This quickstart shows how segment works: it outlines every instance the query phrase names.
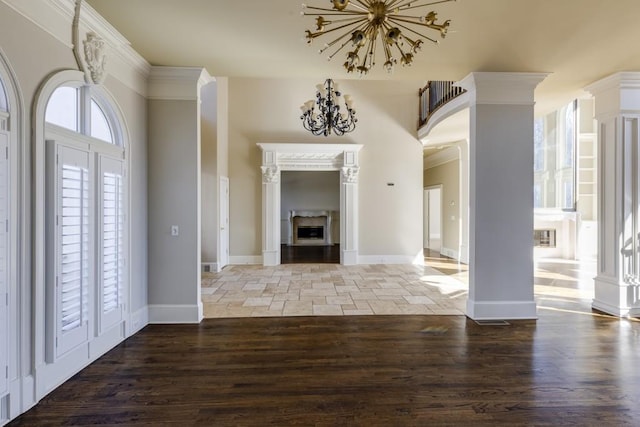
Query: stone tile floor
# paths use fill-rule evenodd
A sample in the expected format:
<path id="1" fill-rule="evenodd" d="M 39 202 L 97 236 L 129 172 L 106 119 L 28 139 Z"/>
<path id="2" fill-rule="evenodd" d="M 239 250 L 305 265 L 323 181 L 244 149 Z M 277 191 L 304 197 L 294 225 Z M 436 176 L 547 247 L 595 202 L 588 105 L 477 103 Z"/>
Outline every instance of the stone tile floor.
<path id="1" fill-rule="evenodd" d="M 202 273 L 202 294 L 205 318 L 232 317 L 355 315 L 427 314 L 450 315 L 464 315 L 468 286 L 456 278 L 440 272 L 430 267 L 407 265 L 371 265 L 345 266 L 334 264 L 288 264 L 275 267 L 266 267 L 251 265 L 239 265 L 229 266 L 219 273 Z"/>
<path id="2" fill-rule="evenodd" d="M 203 273 L 202 290 L 205 318 L 278 316 L 421 314 L 464 315 L 468 288 L 468 266 L 436 254 L 426 254 L 425 263 L 429 266 L 401 265 L 373 265 L 343 266 L 336 264 L 288 264 L 275 267 L 249 266 L 228 266 L 220 273 Z M 594 260 L 580 261 L 552 259 L 540 259 L 535 261 L 534 292 L 539 310 L 568 311 L 590 314 L 596 264 Z"/>

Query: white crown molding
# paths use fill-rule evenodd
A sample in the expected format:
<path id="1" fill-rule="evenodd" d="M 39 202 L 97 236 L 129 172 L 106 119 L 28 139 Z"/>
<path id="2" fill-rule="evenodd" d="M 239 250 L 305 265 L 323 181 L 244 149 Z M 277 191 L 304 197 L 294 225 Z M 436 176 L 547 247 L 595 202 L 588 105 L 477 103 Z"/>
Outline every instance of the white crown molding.
<path id="1" fill-rule="evenodd" d="M 114 27 L 85 2 L 83 2 L 80 19 L 80 25 L 83 33 L 94 32 L 104 39 L 108 47 L 108 64 L 106 69 L 107 73 L 140 94 L 146 97 L 146 79 L 150 72 L 151 66 L 143 57 L 132 48 L 128 40 L 121 35 Z M 73 50 L 72 33 L 71 29 L 75 12 L 75 0 L 0 0 L 38 27 L 53 37 L 68 48 Z"/>
<path id="2" fill-rule="evenodd" d="M 196 100 L 200 99 L 200 89 L 205 85 L 216 80 L 204 68 L 194 67 L 170 67 L 152 66 L 148 82 L 148 98 L 159 100 Z"/>
<path id="3" fill-rule="evenodd" d="M 469 92 L 470 96 L 470 105 L 478 104 L 499 105 L 534 105 L 534 91 L 537 85 L 547 77 L 550 73 L 519 73 L 497 72 L 473 72 L 456 84 Z"/>
<path id="4" fill-rule="evenodd" d="M 458 160 L 460 157 L 460 151 L 456 146 L 443 149 L 435 153 L 424 158 L 424 170 L 430 169 L 454 161 Z"/>
<path id="5" fill-rule="evenodd" d="M 640 72 L 621 72 L 612 75 L 593 83 L 585 88 L 585 91 L 592 94 L 595 99 L 595 115 L 598 120 L 602 121 L 619 115 L 630 114 L 638 114 L 640 111 Z"/>

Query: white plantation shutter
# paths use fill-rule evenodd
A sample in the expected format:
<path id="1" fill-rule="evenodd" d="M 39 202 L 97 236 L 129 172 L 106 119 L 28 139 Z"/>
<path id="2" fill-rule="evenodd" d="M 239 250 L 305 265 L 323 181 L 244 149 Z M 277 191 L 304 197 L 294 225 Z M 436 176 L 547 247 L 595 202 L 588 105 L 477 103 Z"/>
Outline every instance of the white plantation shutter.
<path id="1" fill-rule="evenodd" d="M 56 251 L 57 255 L 55 304 L 56 324 L 56 355 L 59 356 L 88 339 L 89 321 L 88 315 L 89 308 L 90 258 L 89 241 L 90 237 L 89 202 L 89 156 L 86 152 L 58 145 L 56 182 L 57 194 L 55 195 L 57 219 L 56 230 Z"/>
<path id="2" fill-rule="evenodd" d="M 124 239 L 125 235 L 124 226 L 123 168 L 122 161 L 105 157 L 100 157 L 100 172 L 101 224 L 100 273 L 100 328 L 102 332 L 122 319 L 123 290 L 125 253 Z"/>
<path id="3" fill-rule="evenodd" d="M 0 130 L 0 395 L 7 391 L 8 385 L 8 379 L 6 373 L 6 366 L 8 366 L 8 331 L 9 327 L 8 308 L 8 291 L 9 239 L 8 226 L 9 196 L 8 134 Z"/>

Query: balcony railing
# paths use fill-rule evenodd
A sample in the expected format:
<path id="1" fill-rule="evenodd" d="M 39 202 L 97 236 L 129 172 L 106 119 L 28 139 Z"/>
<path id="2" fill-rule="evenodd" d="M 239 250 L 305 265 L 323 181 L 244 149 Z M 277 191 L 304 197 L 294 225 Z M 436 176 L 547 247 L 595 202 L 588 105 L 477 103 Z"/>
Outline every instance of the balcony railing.
<path id="1" fill-rule="evenodd" d="M 424 88 L 420 89 L 419 94 L 420 105 L 419 114 L 419 123 L 418 128 L 424 126 L 427 122 L 430 116 L 442 106 L 451 100 L 467 91 L 459 87 L 455 86 L 453 81 L 430 81 Z"/>

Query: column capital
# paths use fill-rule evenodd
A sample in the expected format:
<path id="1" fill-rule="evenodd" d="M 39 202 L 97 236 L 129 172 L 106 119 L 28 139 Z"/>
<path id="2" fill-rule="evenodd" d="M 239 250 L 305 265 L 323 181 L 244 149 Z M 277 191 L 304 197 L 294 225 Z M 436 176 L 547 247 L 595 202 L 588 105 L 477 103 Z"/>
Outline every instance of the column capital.
<path id="1" fill-rule="evenodd" d="M 595 112 L 596 118 L 600 120 L 608 116 L 616 116 L 624 114 L 636 114 L 640 112 L 640 72 L 621 72 L 612 75 L 593 83 L 584 89 L 595 97 Z"/>
<path id="2" fill-rule="evenodd" d="M 470 95 L 470 104 L 524 105 L 534 105 L 534 91 L 538 84 L 544 80 L 550 73 L 521 73 L 499 72 L 473 72 L 457 83 L 456 85 L 465 89 Z"/>

